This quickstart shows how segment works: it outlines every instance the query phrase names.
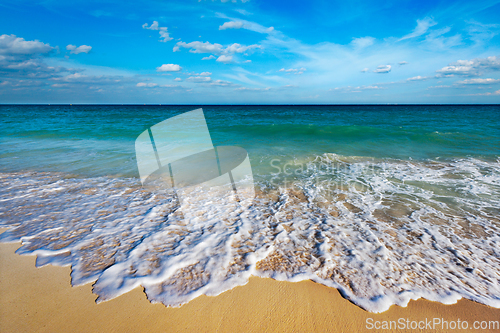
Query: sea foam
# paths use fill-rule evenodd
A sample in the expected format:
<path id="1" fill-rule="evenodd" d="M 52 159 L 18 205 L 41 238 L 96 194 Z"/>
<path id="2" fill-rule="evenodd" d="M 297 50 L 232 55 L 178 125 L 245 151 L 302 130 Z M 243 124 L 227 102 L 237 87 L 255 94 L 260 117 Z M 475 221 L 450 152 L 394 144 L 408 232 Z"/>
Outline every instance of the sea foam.
<path id="1" fill-rule="evenodd" d="M 380 160 L 327 154 L 307 159 L 305 168 L 290 182 L 257 176 L 256 197 L 251 206 L 235 204 L 231 196 L 194 189 L 183 213 L 173 191 L 143 188 L 138 179 L 105 177 L 83 178 L 57 173 L 0 173 L 0 226 L 10 227 L 0 238 L 4 242 L 23 242 L 17 253 L 37 255 L 36 265 L 72 265 L 71 281 L 74 286 L 94 282 L 93 290 L 99 302 L 114 298 L 142 285 L 149 300 L 171 306 L 179 306 L 201 295 L 216 295 L 247 282 L 251 275 L 290 281 L 310 280 L 339 289 L 343 296 L 368 311 L 382 312 L 394 304 L 406 306 L 411 299 L 423 298 L 449 304 L 465 297 L 500 309 L 500 163 L 470 158 L 443 162 L 425 161 Z"/>

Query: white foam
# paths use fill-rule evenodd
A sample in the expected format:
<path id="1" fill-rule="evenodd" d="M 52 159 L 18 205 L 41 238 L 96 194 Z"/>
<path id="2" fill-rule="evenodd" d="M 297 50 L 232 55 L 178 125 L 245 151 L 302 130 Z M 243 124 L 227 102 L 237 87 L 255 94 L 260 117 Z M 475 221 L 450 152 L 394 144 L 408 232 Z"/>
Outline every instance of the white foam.
<path id="1" fill-rule="evenodd" d="M 233 198 L 191 188 L 190 199 L 182 204 L 183 213 L 172 191 L 153 192 L 141 187 L 138 179 L 96 178 L 79 179 L 60 174 L 38 173 L 0 173 L 1 225 L 13 227 L 0 236 L 1 241 L 23 241 L 19 254 L 37 254 L 37 267 L 47 264 L 72 265 L 72 285 L 96 281 L 93 291 L 104 301 L 118 296 L 140 285 L 144 287 L 149 300 L 171 306 L 179 306 L 202 294 L 215 295 L 239 285 L 245 285 L 251 275 L 294 281 L 309 279 L 340 290 L 343 295 L 368 311 L 382 312 L 394 304 L 406 306 L 411 299 L 425 298 L 450 305 L 463 297 L 500 309 L 500 163 L 471 159 L 443 162 L 385 161 L 327 154 L 309 160 L 307 169 L 291 188 L 260 184 L 266 193 L 260 193 L 252 205 L 236 205 Z M 232 209 L 225 210 L 225 199 Z"/>

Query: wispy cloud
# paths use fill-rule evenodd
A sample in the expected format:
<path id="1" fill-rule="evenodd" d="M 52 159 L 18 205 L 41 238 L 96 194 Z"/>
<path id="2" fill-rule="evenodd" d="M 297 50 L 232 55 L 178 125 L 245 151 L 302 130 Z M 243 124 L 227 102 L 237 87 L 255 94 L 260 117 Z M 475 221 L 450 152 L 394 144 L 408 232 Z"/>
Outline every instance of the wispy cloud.
<path id="1" fill-rule="evenodd" d="M 269 26 L 271 27 L 266 27 L 258 23 L 250 21 L 234 18 L 221 13 L 217 13 L 218 17 L 231 20 L 230 22 L 227 22 L 223 24 L 220 28 L 227 24 L 231 25 L 230 26 L 226 26 L 226 28 L 233 28 L 233 24 L 235 26 L 239 26 L 238 30 L 240 28 L 241 28 L 259 33 L 264 34 L 270 34 L 276 32 L 274 28 L 275 27 Z M 219 29 L 222 30 L 226 30 L 224 29 Z"/>
<path id="2" fill-rule="evenodd" d="M 421 81 L 429 79 L 429 77 L 423 76 L 417 76 L 413 77 L 406 79 L 406 81 Z"/>
<path id="3" fill-rule="evenodd" d="M 361 92 L 367 90 L 373 90 L 388 89 L 385 87 L 383 87 L 375 85 L 367 85 L 365 86 L 357 86 L 353 87 L 353 86 L 340 87 L 329 89 L 330 92 L 353 93 L 356 93 Z"/>
<path id="4" fill-rule="evenodd" d="M 474 20 L 469 20 L 468 23 L 467 31 L 470 38 L 472 40 L 477 44 L 481 45 L 489 41 L 500 32 L 500 24 L 484 24 Z"/>
<path id="5" fill-rule="evenodd" d="M 375 38 L 367 36 L 368 37 L 353 38 L 352 42 L 351 43 L 355 48 L 359 48 L 359 49 L 367 47 L 373 45 L 375 41 Z"/>
<path id="6" fill-rule="evenodd" d="M 232 21 L 228 22 L 225 22 L 223 25 L 219 26 L 219 30 L 234 29 L 239 29 L 243 27 L 243 22 L 239 21 Z"/>
<path id="7" fill-rule="evenodd" d="M 209 84 L 213 86 L 226 87 L 235 87 L 239 85 L 233 83 L 229 81 L 220 80 L 216 80 L 212 82 Z"/>
<path id="8" fill-rule="evenodd" d="M 288 69 L 282 68 L 277 72 L 284 72 L 288 74 L 295 74 L 299 75 L 304 73 L 306 70 L 306 68 L 302 67 L 300 68 L 290 68 Z"/>
<path id="9" fill-rule="evenodd" d="M 156 87 L 159 85 L 156 83 L 150 83 L 140 82 L 135 85 L 138 87 Z"/>
<path id="10" fill-rule="evenodd" d="M 426 36 L 425 41 L 429 47 L 435 50 L 438 49 L 448 49 L 455 46 L 462 44 L 462 38 L 461 34 L 457 34 L 450 36 L 443 36 L 452 30 L 449 26 L 444 28 L 432 31 Z"/>
<path id="11" fill-rule="evenodd" d="M 431 27 L 437 24 L 433 19 L 429 17 L 425 17 L 425 18 L 421 20 L 417 20 L 417 25 L 415 29 L 410 33 L 400 38 L 399 41 L 400 41 L 417 37 L 424 35 L 429 29 Z"/>
<path id="12" fill-rule="evenodd" d="M 481 93 L 469 94 L 465 94 L 468 96 L 496 96 L 500 95 L 500 90 L 499 90 L 492 92 Z"/>
<path id="13" fill-rule="evenodd" d="M 456 82 L 456 84 L 473 85 L 488 85 L 493 84 L 500 83 L 500 79 L 485 78 L 485 79 L 478 78 L 476 79 L 468 79 L 461 81 Z"/>

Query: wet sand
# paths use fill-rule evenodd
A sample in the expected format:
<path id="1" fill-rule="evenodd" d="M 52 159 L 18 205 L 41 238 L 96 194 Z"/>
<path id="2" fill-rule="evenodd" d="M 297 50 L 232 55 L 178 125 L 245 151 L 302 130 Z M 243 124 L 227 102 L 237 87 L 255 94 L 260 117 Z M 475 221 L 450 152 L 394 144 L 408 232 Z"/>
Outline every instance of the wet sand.
<path id="1" fill-rule="evenodd" d="M 0 244 L 0 332 L 191 332 L 373 332 L 378 330 L 367 328 L 367 319 L 373 319 L 370 323 L 402 320 L 419 321 L 435 318 L 441 318 L 447 321 L 467 320 L 470 328 L 474 321 L 500 321 L 500 310 L 463 299 L 453 305 L 445 305 L 424 300 L 413 301 L 405 308 L 394 306 L 384 313 L 376 314 L 367 312 L 343 298 L 337 290 L 309 281 L 295 283 L 275 281 L 271 279 L 251 278 L 247 285 L 235 288 L 215 297 L 202 296 L 179 308 L 167 308 L 161 304 L 150 304 L 140 287 L 126 294 L 104 303 L 96 304 L 91 284 L 75 287 L 70 286 L 70 268 L 49 266 L 35 268 L 35 256 L 21 256 L 14 253 L 20 243 Z M 478 330 L 483 332 L 500 330 Z M 398 330 L 382 330 L 388 332 Z"/>

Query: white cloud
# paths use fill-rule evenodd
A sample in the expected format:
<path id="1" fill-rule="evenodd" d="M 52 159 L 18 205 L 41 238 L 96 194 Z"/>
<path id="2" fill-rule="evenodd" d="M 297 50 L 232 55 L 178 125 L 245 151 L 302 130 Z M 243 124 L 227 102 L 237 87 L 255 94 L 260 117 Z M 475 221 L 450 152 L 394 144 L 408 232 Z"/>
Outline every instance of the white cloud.
<path id="1" fill-rule="evenodd" d="M 78 73 L 75 73 L 68 75 L 62 78 L 61 79 L 65 81 L 77 80 L 88 77 L 87 76 L 87 75 L 82 74 Z"/>
<path id="2" fill-rule="evenodd" d="M 182 67 L 176 64 L 164 64 L 161 66 L 156 68 L 157 71 L 160 72 L 176 72 L 181 70 L 182 68 Z"/>
<path id="3" fill-rule="evenodd" d="M 351 86 L 332 88 L 334 89 L 329 89 L 329 91 L 336 91 L 344 93 L 355 93 L 360 92 L 364 90 L 375 90 L 386 89 L 386 88 L 374 85 L 370 85 L 368 86 L 363 86 L 351 87 Z"/>
<path id="4" fill-rule="evenodd" d="M 230 86 L 238 86 L 229 81 L 220 80 L 216 80 L 212 82 L 211 81 L 210 85 L 219 86 L 225 86 L 223 87 Z"/>
<path id="5" fill-rule="evenodd" d="M 359 49 L 364 48 L 370 46 L 374 44 L 375 38 L 367 36 L 368 37 L 353 38 L 352 42 L 351 43 L 352 46 Z"/>
<path id="6" fill-rule="evenodd" d="M 158 85 L 159 84 L 153 83 L 148 83 L 140 82 L 135 86 L 140 87 L 157 87 Z"/>
<path id="7" fill-rule="evenodd" d="M 67 87 L 70 85 L 68 84 L 52 84 L 51 87 L 58 88 Z"/>
<path id="8" fill-rule="evenodd" d="M 378 68 L 373 71 L 375 73 L 389 73 L 391 70 L 391 65 L 381 65 L 377 67 Z"/>
<path id="9" fill-rule="evenodd" d="M 224 47 L 220 44 L 216 43 L 212 44 L 213 43 L 205 42 L 194 41 L 189 43 L 182 42 L 178 42 L 176 45 L 177 49 L 174 48 L 174 52 L 178 50 L 181 47 L 185 48 L 189 48 L 191 53 L 221 53 L 223 48 Z"/>
<path id="10" fill-rule="evenodd" d="M 228 63 L 229 63 L 233 61 L 233 57 L 230 55 L 223 55 L 219 56 L 216 60 L 217 62 Z"/>
<path id="11" fill-rule="evenodd" d="M 54 49 L 54 48 L 49 45 L 44 43 L 37 40 L 31 41 L 26 41 L 24 38 L 16 37 L 16 35 L 7 35 L 5 34 L 0 36 L 0 54 L 22 55 L 37 54 L 42 54 L 47 53 Z"/>
<path id="12" fill-rule="evenodd" d="M 66 50 L 70 51 L 71 54 L 77 54 L 84 53 L 88 54 L 91 51 L 92 47 L 87 45 L 82 45 L 78 47 L 77 47 L 74 45 L 70 44 L 66 46 Z"/>
<path id="13" fill-rule="evenodd" d="M 234 90 L 241 91 L 249 91 L 247 92 L 256 91 L 268 91 L 272 88 L 269 87 L 265 88 L 253 88 L 243 87 L 239 87 L 241 88 L 237 88 Z"/>
<path id="14" fill-rule="evenodd" d="M 448 88 L 452 86 L 448 85 L 438 85 L 436 86 L 430 86 L 426 89 L 442 88 Z"/>
<path id="15" fill-rule="evenodd" d="M 275 31 L 274 27 L 266 27 L 254 22 L 229 17 L 223 14 L 219 13 L 218 16 L 222 18 L 231 20 L 231 22 L 241 22 L 242 24 L 241 28 L 259 33 L 264 34 L 270 34 L 274 32 Z"/>
<path id="16" fill-rule="evenodd" d="M 500 59 L 495 56 L 489 56 L 491 57 L 481 59 L 479 58 L 473 60 L 474 62 L 478 67 L 487 69 L 492 70 L 500 70 Z"/>
<path id="17" fill-rule="evenodd" d="M 478 78 L 476 79 L 468 79 L 461 81 L 456 82 L 456 84 L 474 84 L 485 85 L 499 83 L 500 81 L 500 79 L 496 79 L 488 78 L 482 79 Z"/>
<path id="18" fill-rule="evenodd" d="M 360 71 L 363 73 L 365 73 L 369 71 L 369 68 L 365 68 Z"/>
<path id="19" fill-rule="evenodd" d="M 213 74 L 210 72 L 203 72 L 198 75 L 200 76 L 210 76 Z"/>
<path id="20" fill-rule="evenodd" d="M 194 41 L 189 43 L 182 42 L 178 42 L 174 48 L 174 52 L 179 50 L 180 47 L 185 48 L 190 48 L 189 52 L 194 53 L 202 53 L 225 54 L 243 53 L 252 49 L 260 48 L 262 47 L 256 44 L 246 46 L 238 43 L 234 43 L 224 48 L 221 44 L 215 43 Z M 201 60 L 209 60 L 215 57 L 205 57 Z"/>
<path id="21" fill-rule="evenodd" d="M 417 20 L 417 26 L 413 31 L 412 33 L 406 35 L 399 39 L 399 41 L 416 37 L 423 35 L 429 30 L 429 28 L 437 24 L 432 18 L 428 17 L 425 18 L 421 20 Z"/>
<path id="22" fill-rule="evenodd" d="M 211 56 L 204 57 L 200 60 L 209 60 L 217 58 L 213 55 L 209 55 Z"/>
<path id="23" fill-rule="evenodd" d="M 175 78 L 174 81 L 182 81 L 182 79 L 180 78 Z"/>
<path id="24" fill-rule="evenodd" d="M 402 61 L 397 64 L 401 65 L 405 65 L 409 63 L 405 61 L 404 61 Z"/>
<path id="25" fill-rule="evenodd" d="M 160 36 L 161 40 L 159 41 L 163 42 L 166 42 L 172 40 L 173 38 L 169 36 L 169 33 L 165 30 L 168 28 L 164 28 L 166 29 L 164 30 L 159 31 Z"/>
<path id="26" fill-rule="evenodd" d="M 142 28 L 145 29 L 157 31 L 159 31 L 160 39 L 161 42 L 166 42 L 172 40 L 173 38 L 169 36 L 168 29 L 167 27 L 160 27 L 158 21 L 153 21 L 153 22 L 149 27 L 147 23 L 146 23 L 142 25 Z"/>
<path id="27" fill-rule="evenodd" d="M 144 23 L 142 26 L 143 29 L 154 30 L 159 30 L 160 26 L 159 28 L 159 23 L 156 21 L 152 21 L 154 22 L 150 25 L 152 26 L 148 26 L 148 23 Z"/>
<path id="28" fill-rule="evenodd" d="M 225 22 L 223 25 L 219 26 L 219 30 L 234 29 L 239 29 L 243 27 L 243 22 L 239 21 L 232 21 L 228 22 Z"/>
<path id="29" fill-rule="evenodd" d="M 247 46 L 236 43 L 233 44 L 229 46 L 225 49 L 224 50 L 225 53 L 242 53 L 247 51 L 251 49 L 257 48 L 261 48 L 262 47 L 256 44 L 255 44 Z"/>
<path id="30" fill-rule="evenodd" d="M 416 77 L 412 77 L 405 80 L 408 81 L 418 81 L 425 80 L 429 79 L 429 77 L 421 76 L 414 76 Z"/>
<path id="31" fill-rule="evenodd" d="M 473 65 L 473 61 L 468 61 L 460 60 L 451 65 L 451 64 L 442 68 L 436 72 L 446 75 L 451 75 L 455 74 L 462 75 L 477 75 L 476 69 L 475 69 Z"/>
<path id="32" fill-rule="evenodd" d="M 206 76 L 192 76 L 190 77 L 189 77 L 185 80 L 187 81 L 199 83 L 206 83 L 211 81 L 211 78 Z"/>
<path id="33" fill-rule="evenodd" d="M 289 73 L 296 72 L 302 71 L 300 72 L 306 71 L 306 68 L 302 68 L 298 69 L 292 68 L 288 69 L 282 68 L 278 71 L 281 72 L 285 72 Z"/>
<path id="34" fill-rule="evenodd" d="M 294 74 L 298 75 L 303 74 L 304 71 L 306 71 L 306 68 L 302 68 L 298 69 L 292 68 L 288 69 L 282 68 L 277 72 L 285 72 L 287 74 Z"/>
<path id="35" fill-rule="evenodd" d="M 468 76 L 476 76 L 481 74 L 481 70 L 491 71 L 492 70 L 500 70 L 500 59 L 495 56 L 491 56 L 487 58 L 478 58 L 471 60 L 459 60 L 446 66 L 441 69 L 436 71 L 443 76 L 461 75 Z"/>

